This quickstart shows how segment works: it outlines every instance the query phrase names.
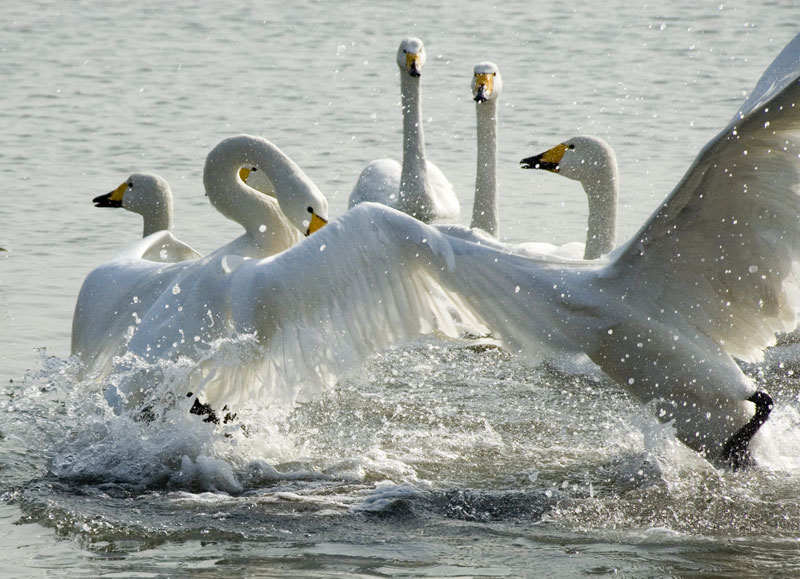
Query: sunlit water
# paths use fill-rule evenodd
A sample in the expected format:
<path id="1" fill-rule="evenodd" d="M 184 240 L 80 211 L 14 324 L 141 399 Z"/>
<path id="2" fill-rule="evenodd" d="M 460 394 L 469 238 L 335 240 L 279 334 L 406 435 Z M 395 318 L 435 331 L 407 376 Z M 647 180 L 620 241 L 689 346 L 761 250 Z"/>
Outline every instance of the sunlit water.
<path id="1" fill-rule="evenodd" d="M 778 405 L 755 447 L 761 468 L 736 474 L 717 471 L 685 447 L 615 385 L 586 366 L 566 363 L 528 367 L 501 351 L 430 339 L 376 356 L 321 396 L 293 408 L 241 412 L 238 421 L 215 430 L 177 408 L 149 423 L 112 415 L 97 384 L 79 381 L 76 363 L 68 359 L 70 323 L 78 287 L 89 270 L 141 235 L 139 219 L 127 212 L 93 209 L 90 199 L 113 188 L 134 171 L 154 171 L 169 179 L 176 197 L 176 233 L 205 253 L 238 234 L 237 226 L 217 215 L 202 196 L 201 170 L 206 153 L 220 139 L 243 131 L 275 141 L 310 174 L 339 214 L 361 167 L 372 158 L 400 155 L 399 83 L 393 55 L 403 35 L 423 37 L 429 56 L 422 82 L 428 153 L 460 191 L 463 223 L 469 218 L 475 170 L 474 106 L 468 93 L 472 66 L 483 59 L 497 62 L 505 79 L 500 112 L 502 238 L 566 242 L 583 237 L 587 207 L 579 185 L 549 174 L 518 170 L 518 160 L 578 133 L 596 133 L 615 147 L 622 177 L 620 239 L 626 239 L 669 191 L 702 145 L 724 125 L 775 54 L 797 31 L 798 3 L 608 3 L 602 6 L 454 3 L 377 6 L 356 2 L 213 6 L 178 1 L 170 4 L 30 3 L 4 7 L 0 52 L 2 143 L 0 150 L 0 245 L 11 251 L 0 254 L 0 573 L 9 576 L 446 576 L 789 577 L 800 573 L 800 353 L 789 346 L 772 351 L 763 367 L 747 368 L 773 395 Z"/>

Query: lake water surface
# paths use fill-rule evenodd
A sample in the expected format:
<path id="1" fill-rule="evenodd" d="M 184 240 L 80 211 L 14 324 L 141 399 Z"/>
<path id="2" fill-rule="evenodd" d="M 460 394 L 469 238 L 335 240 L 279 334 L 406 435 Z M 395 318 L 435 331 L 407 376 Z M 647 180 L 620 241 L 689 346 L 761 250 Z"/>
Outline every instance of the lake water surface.
<path id="1" fill-rule="evenodd" d="M 788 347 L 775 349 L 753 375 L 767 383 L 778 404 L 756 451 L 762 467 L 746 473 L 719 472 L 674 440 L 670 430 L 598 372 L 526 366 L 498 349 L 479 352 L 433 338 L 381 354 L 321 397 L 280 412 L 249 415 L 249 436 L 186 420 L 159 427 L 115 418 L 103 407 L 101 390 L 79 380 L 76 362 L 69 359 L 70 325 L 79 285 L 90 270 L 142 235 L 140 220 L 127 212 L 94 209 L 91 198 L 111 190 L 134 171 L 156 172 L 170 181 L 176 200 L 176 234 L 205 253 L 239 235 L 238 226 L 213 211 L 202 192 L 202 166 L 209 149 L 224 137 L 239 133 L 259 134 L 275 142 L 307 172 L 329 199 L 332 216 L 341 213 L 361 168 L 373 158 L 401 155 L 401 115 L 395 51 L 404 35 L 420 36 L 429 52 L 422 86 L 427 151 L 460 193 L 463 224 L 469 219 L 475 175 L 475 111 L 469 88 L 473 64 L 488 59 L 498 64 L 505 80 L 500 109 L 501 239 L 568 242 L 584 238 L 587 202 L 579 184 L 550 174 L 518 170 L 518 160 L 582 132 L 605 138 L 617 152 L 621 178 L 619 240 L 627 239 L 673 187 L 704 143 L 725 125 L 775 54 L 798 32 L 799 2 L 610 2 L 592 7 L 576 3 L 374 2 L 112 3 L 89 0 L 57 4 L 35 1 L 2 7 L 0 187 L 0 301 L 0 575 L 78 577 L 558 577 L 615 575 L 629 577 L 788 577 L 800 575 L 800 389 L 794 373 L 800 354 Z"/>

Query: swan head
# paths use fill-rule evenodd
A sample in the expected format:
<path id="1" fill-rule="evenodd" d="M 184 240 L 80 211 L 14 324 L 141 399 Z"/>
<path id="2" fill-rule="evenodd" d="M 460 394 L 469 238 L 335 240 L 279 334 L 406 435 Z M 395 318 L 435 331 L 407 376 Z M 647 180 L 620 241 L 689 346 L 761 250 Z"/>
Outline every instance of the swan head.
<path id="1" fill-rule="evenodd" d="M 96 207 L 120 207 L 141 215 L 146 215 L 155 211 L 167 212 L 171 210 L 172 200 L 171 190 L 166 180 L 157 175 L 136 173 L 131 175 L 128 179 L 111 192 L 94 198 L 93 202 Z"/>
<path id="2" fill-rule="evenodd" d="M 502 92 L 502 78 L 500 74 L 499 69 L 494 63 L 488 62 L 478 63 L 474 68 L 474 72 L 472 80 L 472 92 L 475 102 L 479 103 L 496 100 Z"/>
<path id="3" fill-rule="evenodd" d="M 168 183 L 158 175 L 135 173 L 111 192 L 94 198 L 93 202 L 96 207 L 121 207 L 129 211 L 140 214 L 143 218 L 143 235 L 147 236 L 157 231 L 172 229 L 172 194 Z"/>
<path id="4" fill-rule="evenodd" d="M 278 199 L 281 209 L 292 221 L 295 226 L 307 236 L 316 231 L 327 224 L 328 216 L 327 199 L 316 188 L 313 184 L 301 193 L 295 196 L 278 196 L 274 186 L 264 170 L 259 170 L 258 166 L 244 166 L 239 169 L 239 177 L 245 184 L 261 193 Z"/>
<path id="5" fill-rule="evenodd" d="M 427 57 L 425 51 L 423 43 L 419 38 L 413 37 L 404 38 L 401 43 L 397 53 L 397 64 L 402 72 L 412 77 L 420 77 Z"/>
<path id="6" fill-rule="evenodd" d="M 556 173 L 571 179 L 586 183 L 596 178 L 599 172 L 616 174 L 616 160 L 613 150 L 606 142 L 599 138 L 592 136 L 576 136 L 538 155 L 525 158 L 520 161 L 521 167 L 527 169 L 541 169 Z"/>
<path id="7" fill-rule="evenodd" d="M 282 211 L 295 227 L 307 237 L 328 223 L 328 206 L 327 199 L 309 179 L 306 186 L 298 189 L 291 195 L 278 194 L 278 202 Z"/>

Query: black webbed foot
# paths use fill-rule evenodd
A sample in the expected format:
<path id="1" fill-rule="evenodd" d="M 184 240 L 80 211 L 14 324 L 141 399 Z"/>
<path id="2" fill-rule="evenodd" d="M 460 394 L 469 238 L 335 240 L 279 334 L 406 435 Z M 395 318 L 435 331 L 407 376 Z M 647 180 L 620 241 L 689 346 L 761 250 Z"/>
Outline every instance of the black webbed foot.
<path id="1" fill-rule="evenodd" d="M 201 416 L 206 416 L 203 421 L 218 424 L 220 423 L 220 419 L 210 405 L 206 403 L 201 403 L 199 399 L 195 398 L 194 402 L 189 412 Z M 221 423 L 226 424 L 236 419 L 237 414 L 228 412 L 228 407 L 224 406 L 221 410 L 225 413 Z M 193 397 L 193 393 L 189 392 L 186 397 Z"/>
<path id="2" fill-rule="evenodd" d="M 735 433 L 725 444 L 722 450 L 722 458 L 725 464 L 733 470 L 737 470 L 748 467 L 753 466 L 753 460 L 749 450 L 749 442 L 758 430 L 767 420 L 774 405 L 771 397 L 764 392 L 758 391 L 747 399 L 755 404 L 756 412 L 752 419 Z"/>

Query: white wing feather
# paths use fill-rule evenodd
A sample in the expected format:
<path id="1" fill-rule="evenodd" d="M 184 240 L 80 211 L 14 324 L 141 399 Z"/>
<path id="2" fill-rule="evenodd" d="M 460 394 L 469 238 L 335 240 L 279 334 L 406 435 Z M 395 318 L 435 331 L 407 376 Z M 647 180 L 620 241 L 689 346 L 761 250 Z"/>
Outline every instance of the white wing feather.
<path id="1" fill-rule="evenodd" d="M 91 271 L 82 284 L 76 304 L 72 327 L 72 354 L 80 356 L 85 365 L 87 373 L 97 373 L 102 376 L 110 371 L 114 357 L 123 353 L 133 329 L 166 288 L 169 280 L 184 267 L 170 262 L 196 259 L 201 256 L 188 246 L 178 240 L 166 229 L 150 235 L 126 247 L 108 262 Z"/>
<path id="2" fill-rule="evenodd" d="M 263 260 L 243 260 L 225 278 L 225 288 L 217 287 L 230 309 L 227 337 L 253 333 L 259 342 L 258 353 L 242 364 L 225 366 L 210 358 L 203 362 L 202 383 L 188 386 L 214 407 L 265 404 L 309 394 L 333 383 L 336 376 L 358 364 L 371 353 L 436 330 L 453 337 L 460 334 L 458 315 L 464 305 L 435 282 L 436 273 L 453 266 L 450 245 L 441 233 L 404 214 L 381 205 L 366 203 L 358 206 L 287 251 Z M 157 334 L 171 335 L 181 330 L 174 318 L 159 326 Z M 192 293 L 193 289 L 182 282 L 180 295 Z M 184 314 L 191 304 L 183 301 Z M 140 328 L 136 339 L 145 335 Z"/>
<path id="3" fill-rule="evenodd" d="M 798 258 L 800 254 L 800 96 L 798 49 L 797 39 L 789 46 L 794 48 L 794 75 L 786 75 L 786 52 L 778 58 L 783 86 L 769 86 L 770 100 L 754 99 L 759 105 L 742 118 L 737 118 L 704 148 L 669 198 L 624 248 L 606 274 L 631 295 L 645 296 L 661 304 L 663 322 L 674 323 L 680 316 L 721 346 L 730 354 L 748 362 L 759 360 L 764 347 L 774 344 L 774 333 L 793 329 L 796 324 Z"/>

